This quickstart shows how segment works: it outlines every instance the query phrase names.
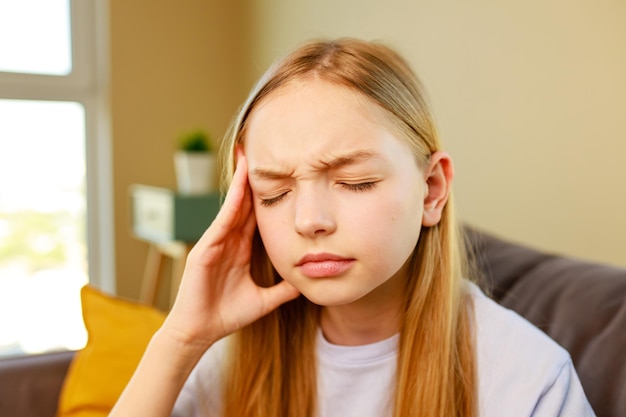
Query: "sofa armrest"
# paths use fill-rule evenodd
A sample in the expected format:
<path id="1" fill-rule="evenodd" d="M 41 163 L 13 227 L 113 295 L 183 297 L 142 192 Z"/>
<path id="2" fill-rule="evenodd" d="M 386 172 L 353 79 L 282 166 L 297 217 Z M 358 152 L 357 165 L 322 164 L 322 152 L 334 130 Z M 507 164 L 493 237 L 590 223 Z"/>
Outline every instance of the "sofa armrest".
<path id="1" fill-rule="evenodd" d="M 59 396 L 68 367 L 75 353 L 76 352 L 64 352 L 9 358 L 0 360 L 0 416 L 41 417 L 55 417 Z"/>

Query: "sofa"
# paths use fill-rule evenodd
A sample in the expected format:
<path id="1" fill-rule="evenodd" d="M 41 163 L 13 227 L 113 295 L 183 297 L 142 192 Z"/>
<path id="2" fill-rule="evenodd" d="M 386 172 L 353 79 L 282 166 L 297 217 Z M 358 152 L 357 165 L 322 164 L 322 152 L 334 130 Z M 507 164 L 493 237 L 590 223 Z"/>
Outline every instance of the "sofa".
<path id="1" fill-rule="evenodd" d="M 548 334 L 570 352 L 588 398 L 599 417 L 626 417 L 626 269 L 603 265 L 546 253 L 473 229 L 467 228 L 467 241 L 472 249 L 481 284 L 495 300 L 525 317 Z M 41 355 L 0 360 L 0 417 L 53 417 L 64 378 L 74 353 L 63 352 Z"/>
<path id="2" fill-rule="evenodd" d="M 59 397 L 64 379 L 71 361 L 75 354 L 74 352 L 60 352 L 12 358 L 0 360 L 0 417 L 54 417 L 56 412 Z"/>
<path id="3" fill-rule="evenodd" d="M 498 303 L 517 312 L 548 334 L 569 352 L 588 398 L 598 417 L 626 417 L 626 269 L 546 253 L 475 230 L 468 229 L 467 240 L 474 253 L 474 262 L 480 272 L 482 285 Z"/>

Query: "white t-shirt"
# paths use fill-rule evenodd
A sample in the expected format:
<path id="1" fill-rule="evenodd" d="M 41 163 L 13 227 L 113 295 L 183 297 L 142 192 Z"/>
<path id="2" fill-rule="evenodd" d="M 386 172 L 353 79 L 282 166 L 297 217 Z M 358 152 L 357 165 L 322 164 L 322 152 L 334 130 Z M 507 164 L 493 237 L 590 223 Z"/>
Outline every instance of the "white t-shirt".
<path id="1" fill-rule="evenodd" d="M 476 321 L 477 367 L 479 390 L 479 409 L 481 417 L 552 417 L 556 416 L 587 417 L 595 415 L 586 398 L 568 353 L 542 332 L 517 314 L 504 308 L 488 298 L 476 287 L 472 285 Z M 339 346 L 328 343 L 319 330 L 317 340 L 318 370 L 318 396 L 320 417 L 382 417 L 391 415 L 397 355 L 398 335 L 373 344 L 360 346 Z M 219 417 L 221 413 L 221 384 L 226 342 L 220 341 L 207 351 L 190 376 L 179 397 L 172 415 L 176 417 Z"/>

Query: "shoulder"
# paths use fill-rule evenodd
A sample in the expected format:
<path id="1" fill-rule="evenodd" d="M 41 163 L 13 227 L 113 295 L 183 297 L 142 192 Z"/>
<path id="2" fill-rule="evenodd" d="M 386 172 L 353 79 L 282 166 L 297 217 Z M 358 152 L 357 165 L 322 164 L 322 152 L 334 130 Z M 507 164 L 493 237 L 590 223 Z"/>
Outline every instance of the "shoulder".
<path id="1" fill-rule="evenodd" d="M 539 406 L 561 408 L 574 407 L 577 411 L 573 416 L 592 416 L 593 413 L 589 407 L 568 352 L 539 329 L 518 314 L 501 306 L 483 294 L 475 285 L 471 284 L 469 290 L 472 296 L 475 319 L 475 338 L 477 357 L 477 372 L 479 384 L 479 400 L 482 416 L 496 415 L 503 409 L 515 410 L 521 416 L 558 415 L 537 413 Z"/>
<path id="2" fill-rule="evenodd" d="M 472 297 L 475 320 L 475 333 L 479 364 L 480 369 L 484 366 L 489 369 L 494 360 L 507 361 L 513 365 L 528 362 L 544 369 L 549 368 L 558 368 L 564 363 L 570 360 L 567 352 L 538 328 L 512 310 L 506 309 L 482 293 L 475 285 L 471 284 L 470 291 Z"/>

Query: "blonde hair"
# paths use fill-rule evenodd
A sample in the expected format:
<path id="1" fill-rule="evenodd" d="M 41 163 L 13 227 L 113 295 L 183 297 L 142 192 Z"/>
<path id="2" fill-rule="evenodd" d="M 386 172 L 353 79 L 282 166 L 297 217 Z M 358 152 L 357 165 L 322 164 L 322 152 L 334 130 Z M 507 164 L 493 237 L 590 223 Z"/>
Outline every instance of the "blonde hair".
<path id="1" fill-rule="evenodd" d="M 471 301 L 463 289 L 464 253 L 450 200 L 443 210 L 441 221 L 435 226 L 423 229 L 410 261 L 404 312 L 401 321 L 394 412 L 394 417 L 425 416 L 430 417 L 477 416 L 477 399 Z M 234 169 L 235 147 L 245 141 L 246 125 L 249 115 L 259 103 L 290 81 L 317 78 L 358 92 L 385 110 L 394 129 L 411 147 L 419 164 L 426 164 L 430 155 L 441 147 L 420 83 L 408 65 L 397 53 L 383 45 L 352 39 L 341 39 L 333 41 L 315 41 L 302 46 L 270 68 L 252 92 L 234 121 L 222 147 L 225 185 L 230 182 Z M 319 307 L 300 296 L 235 334 L 225 384 L 224 415 L 228 417 L 244 417 L 315 416 L 317 403 L 315 341 L 319 315 Z M 251 268 L 254 279 L 261 286 L 271 286 L 281 279 L 271 265 L 258 232 L 254 238 Z"/>

